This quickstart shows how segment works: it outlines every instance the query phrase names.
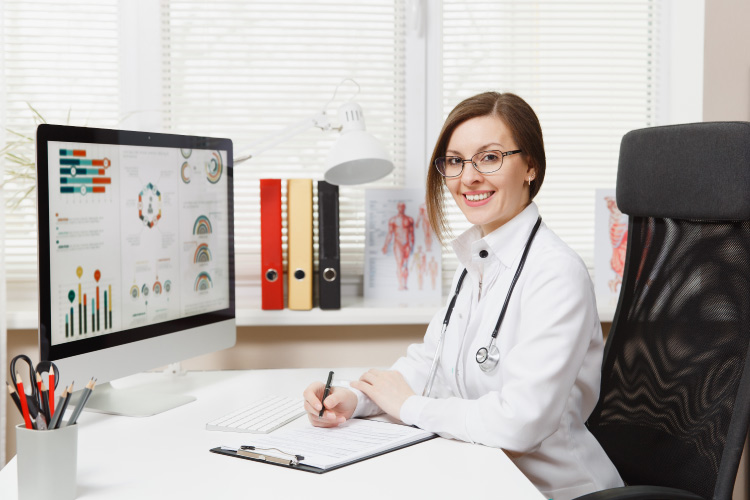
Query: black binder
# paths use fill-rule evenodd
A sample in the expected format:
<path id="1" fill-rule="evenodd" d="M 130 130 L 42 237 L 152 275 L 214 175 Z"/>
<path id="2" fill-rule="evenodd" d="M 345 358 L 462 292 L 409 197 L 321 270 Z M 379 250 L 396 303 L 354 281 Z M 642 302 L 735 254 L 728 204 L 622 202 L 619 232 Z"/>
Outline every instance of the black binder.
<path id="1" fill-rule="evenodd" d="M 319 309 L 340 309 L 341 305 L 339 221 L 339 191 L 338 186 L 330 184 L 325 181 L 318 181 L 319 262 L 318 280 L 319 286 Z"/>

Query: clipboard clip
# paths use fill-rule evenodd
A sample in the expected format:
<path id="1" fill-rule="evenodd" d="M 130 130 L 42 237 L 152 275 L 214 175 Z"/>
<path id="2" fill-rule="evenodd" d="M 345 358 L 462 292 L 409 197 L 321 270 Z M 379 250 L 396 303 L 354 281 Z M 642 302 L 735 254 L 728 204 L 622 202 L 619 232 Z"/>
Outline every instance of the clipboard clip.
<path id="1" fill-rule="evenodd" d="M 262 448 L 249 445 L 243 445 L 238 448 L 224 447 L 221 448 L 233 451 L 238 455 L 265 461 L 287 465 L 298 465 L 301 460 L 304 460 L 304 456 L 300 455 L 291 454 L 275 448 Z"/>

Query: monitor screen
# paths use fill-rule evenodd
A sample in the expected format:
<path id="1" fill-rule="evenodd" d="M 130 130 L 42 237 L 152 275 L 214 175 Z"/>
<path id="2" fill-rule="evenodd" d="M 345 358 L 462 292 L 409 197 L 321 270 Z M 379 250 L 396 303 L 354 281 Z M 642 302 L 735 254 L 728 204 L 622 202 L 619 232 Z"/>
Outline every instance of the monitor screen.
<path id="1" fill-rule="evenodd" d="M 232 173 L 232 144 L 230 140 L 200 137 L 49 125 L 40 125 L 37 135 L 40 300 L 40 359 L 58 361 L 223 322 L 235 317 Z M 210 341 L 200 340 L 201 347 L 185 348 L 177 337 L 167 348 L 172 351 L 156 357 L 166 363 L 225 347 L 226 339 L 212 346 Z M 135 363 L 120 370 L 147 369 Z"/>

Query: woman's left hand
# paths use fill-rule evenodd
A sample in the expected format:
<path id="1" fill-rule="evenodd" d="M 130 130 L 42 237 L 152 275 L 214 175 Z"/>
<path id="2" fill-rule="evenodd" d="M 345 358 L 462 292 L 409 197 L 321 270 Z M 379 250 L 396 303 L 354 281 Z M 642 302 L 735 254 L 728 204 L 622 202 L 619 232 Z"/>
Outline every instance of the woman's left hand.
<path id="1" fill-rule="evenodd" d="M 381 408 L 385 412 L 391 416 L 400 420 L 400 410 L 404 402 L 411 396 L 415 394 L 406 382 L 400 372 L 391 370 L 387 371 L 372 369 L 362 375 L 358 381 L 351 382 L 351 387 L 360 390 Z"/>

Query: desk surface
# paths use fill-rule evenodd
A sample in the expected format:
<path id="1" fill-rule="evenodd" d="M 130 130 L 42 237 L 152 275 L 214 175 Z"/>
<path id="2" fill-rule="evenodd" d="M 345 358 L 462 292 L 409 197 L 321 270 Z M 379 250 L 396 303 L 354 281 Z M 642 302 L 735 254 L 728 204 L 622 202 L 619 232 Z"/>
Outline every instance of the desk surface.
<path id="1" fill-rule="evenodd" d="M 329 499 L 340 493 L 350 498 L 463 498 L 490 495 L 517 500 L 540 500 L 544 498 L 501 450 L 438 438 L 320 475 L 211 454 L 208 449 L 227 443 L 234 434 L 205 430 L 205 423 L 264 396 L 275 394 L 297 397 L 311 380 L 325 380 L 328 369 L 306 369 L 302 370 L 274 370 L 191 372 L 181 376 L 153 373 L 137 375 L 122 382 L 128 386 L 147 382 L 197 396 L 197 401 L 152 417 L 140 418 L 123 417 L 84 412 L 79 419 L 78 499 L 218 498 L 250 495 L 262 499 L 281 498 Z M 17 499 L 16 457 L 0 471 L 0 499 Z M 356 379 L 363 369 L 335 369 L 338 379 Z M 308 425 L 305 416 L 288 425 Z"/>

